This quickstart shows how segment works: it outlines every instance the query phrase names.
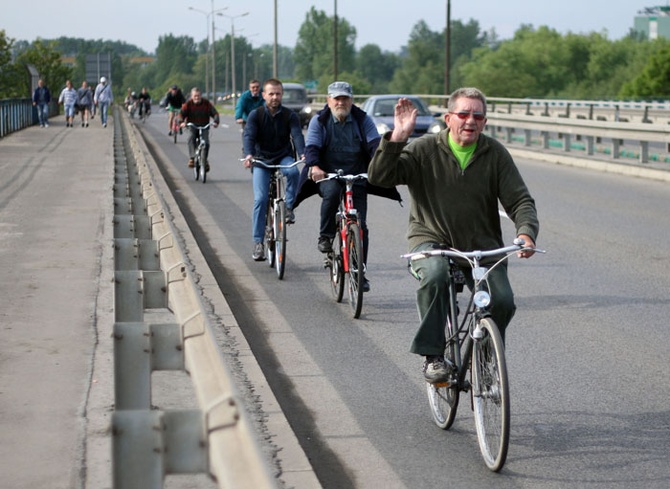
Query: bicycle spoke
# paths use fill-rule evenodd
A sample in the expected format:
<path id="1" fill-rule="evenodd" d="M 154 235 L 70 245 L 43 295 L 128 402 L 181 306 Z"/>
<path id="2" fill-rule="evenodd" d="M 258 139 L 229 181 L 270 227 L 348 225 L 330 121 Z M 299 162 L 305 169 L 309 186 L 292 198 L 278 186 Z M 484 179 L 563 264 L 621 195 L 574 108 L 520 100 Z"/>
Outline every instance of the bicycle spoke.
<path id="1" fill-rule="evenodd" d="M 348 264 L 348 278 L 349 300 L 354 318 L 359 318 L 362 310 L 363 294 L 363 287 L 362 289 L 364 275 L 363 250 L 360 228 L 356 222 L 352 222 L 349 226 L 347 238 Z"/>
<path id="2" fill-rule="evenodd" d="M 472 366 L 473 372 L 473 395 L 475 419 L 481 452 L 488 467 L 492 470 L 497 471 L 501 469 L 506 459 L 509 439 L 509 398 L 506 367 L 502 342 L 496 326 L 490 319 L 482 319 L 483 338 L 473 344 Z"/>

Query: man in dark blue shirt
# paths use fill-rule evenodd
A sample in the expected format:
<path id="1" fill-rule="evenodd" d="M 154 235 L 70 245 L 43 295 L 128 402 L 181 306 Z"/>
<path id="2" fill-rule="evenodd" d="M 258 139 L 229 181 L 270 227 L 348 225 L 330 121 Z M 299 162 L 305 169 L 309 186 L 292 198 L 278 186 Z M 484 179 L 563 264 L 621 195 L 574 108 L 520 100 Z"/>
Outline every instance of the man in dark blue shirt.
<path id="1" fill-rule="evenodd" d="M 267 164 L 289 165 L 294 162 L 295 155 L 304 155 L 305 144 L 298 115 L 292 111 L 282 106 L 283 86 L 278 79 L 269 79 L 264 83 L 263 96 L 266 104 L 254 110 L 249 114 L 244 132 L 244 152 L 246 156 L 244 162 L 245 168 L 251 168 L 253 158 L 264 160 Z M 265 231 L 265 212 L 268 200 L 268 190 L 271 170 L 257 166 L 252 169 L 253 179 L 254 203 L 252 221 L 252 228 L 254 245 L 252 258 L 257 261 L 264 260 L 263 240 Z M 293 223 L 295 219 L 293 207 L 300 177 L 300 171 L 295 167 L 281 169 L 287 180 L 286 197 L 287 223 Z"/>

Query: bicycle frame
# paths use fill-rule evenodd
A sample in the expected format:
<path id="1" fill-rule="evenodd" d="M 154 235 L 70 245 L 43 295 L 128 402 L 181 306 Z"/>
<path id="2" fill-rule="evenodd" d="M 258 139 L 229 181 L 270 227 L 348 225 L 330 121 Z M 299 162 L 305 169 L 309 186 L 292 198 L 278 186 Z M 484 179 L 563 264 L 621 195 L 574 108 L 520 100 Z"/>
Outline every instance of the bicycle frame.
<path id="1" fill-rule="evenodd" d="M 516 239 L 513 246 L 487 251 L 462 252 L 454 249 L 421 251 L 402 255 L 409 260 L 408 265 L 413 276 L 419 278 L 411 266 L 412 262 L 434 256 L 447 258 L 449 262 L 448 288 L 449 314 L 446 325 L 445 360 L 451 367 L 451 377 L 435 383 L 427 383 L 427 393 L 434 421 L 441 429 L 448 429 L 455 419 L 460 391 L 470 392 L 480 450 L 487 466 L 493 471 L 499 471 L 505 463 L 509 441 L 509 411 L 510 407 L 507 369 L 502 338 L 496 325 L 487 309 L 491 299 L 486 283 L 490 272 L 516 252 L 529 250 L 522 239 Z M 460 266 L 456 264 L 455 259 L 465 260 L 472 269 L 472 286 L 470 298 L 460 323 L 457 296 L 466 282 L 465 278 L 459 280 Z M 487 269 L 479 264 L 482 257 L 502 257 Z M 465 379 L 469 371 L 471 382 Z M 537 253 L 543 250 L 531 249 Z"/>
<path id="2" fill-rule="evenodd" d="M 286 206 L 284 185 L 282 169 L 291 168 L 299 164 L 304 162 L 304 160 L 298 160 L 289 165 L 269 165 L 265 161 L 254 158 L 251 164 L 271 170 L 268 191 L 268 204 L 265 215 L 266 229 L 265 234 L 266 254 L 270 267 L 275 267 L 277 272 L 278 278 L 282 280 L 285 270 L 286 248 Z M 239 161 L 245 161 L 244 158 Z"/>
<path id="3" fill-rule="evenodd" d="M 450 336 L 446 338 L 447 347 L 453 346 L 456 350 L 454 357 L 459 364 L 455 365 L 459 373 L 458 386 L 461 390 L 466 390 L 470 387 L 465 379 L 465 369 L 461 367 L 467 364 L 471 350 L 471 340 L 481 339 L 481 332 L 474 329 L 482 318 L 491 316 L 487 308 L 491 299 L 485 284 L 489 274 L 496 267 L 517 252 L 530 249 L 524 247 L 524 240 L 516 239 L 513 245 L 495 250 L 485 251 L 462 252 L 454 249 L 446 250 L 429 250 L 406 254 L 401 256 L 411 262 L 433 256 L 446 257 L 450 259 L 451 267 L 449 282 L 449 310 Z M 458 319 L 459 313 L 457 295 L 464 283 L 456 276 L 460 271 L 453 260 L 459 258 L 464 259 L 469 263 L 472 270 L 473 287 L 460 324 Z M 482 267 L 480 263 L 482 258 L 503 255 L 500 259 L 488 268 Z M 461 363 L 461 348 L 465 353 Z M 533 249 L 533 251 L 540 253 L 544 250 Z M 414 275 L 410 266 L 410 273 Z"/>
<path id="4" fill-rule="evenodd" d="M 343 267 L 346 274 L 350 271 L 347 234 L 352 223 L 358 223 L 358 213 L 353 204 L 353 187 L 356 180 L 367 180 L 367 173 L 355 175 L 345 175 L 339 170 L 335 173 L 330 173 L 321 181 L 332 180 L 340 180 L 345 182 L 345 190 L 341 198 L 339 207 L 336 219 L 338 223 L 338 232 L 340 236 L 342 244 Z M 361 241 L 363 238 L 363 228 L 359 226 Z"/>
<path id="5" fill-rule="evenodd" d="M 206 174 L 204 157 L 204 153 L 206 146 L 203 136 L 203 132 L 209 128 L 211 124 L 211 122 L 203 126 L 198 126 L 188 121 L 187 127 L 192 127 L 198 130 L 198 135 L 197 137 L 198 143 L 196 148 L 194 172 L 196 181 L 200 177 L 202 177 L 202 183 L 206 183 Z"/>
<path id="6" fill-rule="evenodd" d="M 349 302 L 355 319 L 361 316 L 363 298 L 363 286 L 365 270 L 363 236 L 362 224 L 359 220 L 358 213 L 353 204 L 354 184 L 357 180 L 367 180 L 367 174 L 349 175 L 344 175 L 341 169 L 334 173 L 329 173 L 325 178 L 318 181 L 337 180 L 345 182 L 345 190 L 341 195 L 338 211 L 336 215 L 337 229 L 336 241 L 333 245 L 333 251 L 327 254 L 324 263 L 325 268 L 329 268 L 329 277 L 331 288 L 337 302 L 341 302 L 343 291 L 345 274 L 348 278 L 348 288 Z"/>

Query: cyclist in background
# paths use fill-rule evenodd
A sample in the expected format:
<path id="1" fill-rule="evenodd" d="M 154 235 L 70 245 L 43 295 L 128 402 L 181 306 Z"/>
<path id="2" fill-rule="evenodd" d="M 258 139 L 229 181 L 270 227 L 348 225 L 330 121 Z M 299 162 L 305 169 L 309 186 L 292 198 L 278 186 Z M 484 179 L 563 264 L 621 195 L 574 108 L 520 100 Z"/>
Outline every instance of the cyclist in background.
<path id="1" fill-rule="evenodd" d="M 129 114 L 131 118 L 134 118 L 135 113 L 136 109 L 137 100 L 137 96 L 136 92 L 130 90 L 132 89 L 128 87 L 127 91 L 127 95 L 124 101 L 124 105 Z"/>
<path id="2" fill-rule="evenodd" d="M 143 87 L 140 94 L 138 95 L 139 115 L 140 119 L 144 113 L 147 118 L 151 114 L 151 97 L 146 88 L 147 87 Z"/>
<path id="3" fill-rule="evenodd" d="M 509 152 L 500 142 L 482 133 L 486 123 L 486 97 L 477 88 L 462 88 L 453 92 L 448 98 L 447 128 L 437 134 L 425 135 L 407 145 L 416 123 L 417 110 L 407 98 L 401 98 L 395 107 L 393 131 L 384 135 L 368 169 L 369 181 L 380 186 L 407 185 L 411 198 L 407 236 L 411 252 L 434 249 L 451 248 L 466 251 L 495 249 L 504 246 L 498 205 L 502 207 L 515 225 L 517 237 L 524 239 L 527 247 L 534 248 L 539 226 L 535 203 Z M 425 357 L 423 368 L 424 377 L 429 383 L 448 377 L 449 369 L 444 360 L 445 340 L 444 330 L 449 312 L 448 289 L 449 260 L 441 257 L 431 257 L 411 263 L 413 270 L 421 278 L 416 298 L 420 324 L 411 346 L 411 352 Z M 505 330 L 514 315 L 516 308 L 505 262 L 491 270 L 487 281 L 492 299 L 490 313 L 504 340 Z M 472 287 L 471 268 L 464 267 L 467 284 Z M 519 252 L 519 257 L 528 258 L 534 253 L 530 250 Z M 483 266 L 491 264 L 482 259 Z"/>
<path id="4" fill-rule="evenodd" d="M 220 121 L 219 114 L 213 104 L 203 97 L 200 88 L 194 87 L 191 91 L 190 99 L 182 105 L 180 116 L 182 121 L 180 125 L 183 129 L 189 121 L 197 126 L 204 126 L 208 124 L 211 118 L 214 120 L 213 127 L 217 127 Z M 195 165 L 195 155 L 199 133 L 198 129 L 194 127 L 190 127 L 190 134 L 188 140 L 189 158 L 188 167 L 192 169 Z M 202 136 L 206 145 L 205 150 L 205 171 L 209 171 L 210 167 L 208 158 L 209 150 L 209 129 L 203 131 Z"/>
<path id="5" fill-rule="evenodd" d="M 181 89 L 177 85 L 173 85 L 168 92 L 165 100 L 166 106 L 169 116 L 168 124 L 169 128 L 169 132 L 168 135 L 171 136 L 174 119 L 177 115 L 186 100 Z M 178 133 L 182 134 L 182 129 L 180 128 Z"/>
<path id="6" fill-rule="evenodd" d="M 249 89 L 242 94 L 239 99 L 236 106 L 235 115 L 236 123 L 241 124 L 243 130 L 250 113 L 264 103 L 264 100 L 261 91 L 261 85 L 259 81 L 254 79 L 249 82 Z"/>

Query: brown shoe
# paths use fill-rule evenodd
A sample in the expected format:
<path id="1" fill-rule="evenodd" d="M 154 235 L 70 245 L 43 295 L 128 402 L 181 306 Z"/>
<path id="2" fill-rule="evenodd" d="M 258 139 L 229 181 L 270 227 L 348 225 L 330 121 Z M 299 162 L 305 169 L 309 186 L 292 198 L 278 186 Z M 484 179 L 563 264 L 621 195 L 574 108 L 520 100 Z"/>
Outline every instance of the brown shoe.
<path id="1" fill-rule="evenodd" d="M 194 159 L 189 159 L 188 163 L 188 167 L 190 168 L 194 168 L 195 164 L 194 163 Z"/>

